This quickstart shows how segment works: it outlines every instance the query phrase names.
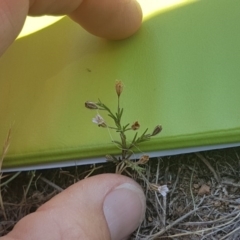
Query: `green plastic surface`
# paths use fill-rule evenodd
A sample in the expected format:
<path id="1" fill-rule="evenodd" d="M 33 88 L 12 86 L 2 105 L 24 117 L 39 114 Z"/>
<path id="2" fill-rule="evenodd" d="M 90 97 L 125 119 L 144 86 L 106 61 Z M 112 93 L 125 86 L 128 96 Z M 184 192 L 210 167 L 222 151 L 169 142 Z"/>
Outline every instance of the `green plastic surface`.
<path id="1" fill-rule="evenodd" d="M 144 21 L 140 31 L 132 37 L 126 40 L 113 42 L 97 38 L 89 34 L 67 18 L 63 19 L 51 26 L 27 37 L 17 40 L 0 60 L 0 143 L 4 143 L 8 130 L 11 126 L 12 130 L 9 151 L 3 163 L 3 168 L 41 164 L 66 160 L 97 157 L 120 152 L 111 142 L 111 138 L 107 129 L 99 128 L 90 121 L 97 113 L 84 108 L 85 100 L 95 101 L 99 98 L 112 108 L 116 107 L 116 95 L 114 89 L 115 79 L 123 80 L 125 88 L 121 98 L 124 109 L 124 123 L 139 121 L 141 125 L 140 133 L 147 128 L 151 130 L 158 124 L 162 124 L 163 132 L 148 142 L 140 145 L 141 151 L 151 151 L 236 142 L 240 141 L 240 14 L 240 0 L 201 0 L 162 12 L 158 10 Z M 116 134 L 111 132 L 112 138 L 116 139 Z M 106 121 L 112 122 L 106 117 Z"/>

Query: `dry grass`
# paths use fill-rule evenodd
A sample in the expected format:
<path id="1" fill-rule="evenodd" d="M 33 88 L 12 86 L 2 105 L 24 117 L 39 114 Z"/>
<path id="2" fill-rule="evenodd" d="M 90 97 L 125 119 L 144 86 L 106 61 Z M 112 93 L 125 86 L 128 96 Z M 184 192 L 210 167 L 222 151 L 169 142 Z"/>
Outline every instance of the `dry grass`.
<path id="1" fill-rule="evenodd" d="M 2 184 L 1 185 L 2 173 L 1 174 L 2 165 L 3 161 L 7 153 L 10 143 L 11 128 L 8 132 L 6 139 L 3 146 L 2 153 L 0 157 L 0 208 L 1 208 L 4 219 L 5 220 L 7 220 L 7 217 L 5 211 L 5 207 L 3 201 L 1 192 L 2 192 L 1 188 Z"/>
<path id="2" fill-rule="evenodd" d="M 132 239 L 192 239 L 196 240 L 201 239 L 239 239 L 240 231 L 240 181 L 239 183 L 240 169 L 239 148 L 235 149 L 221 150 L 202 153 L 198 153 L 153 160 L 147 168 L 147 175 L 150 181 L 168 185 L 170 191 L 166 199 L 153 192 L 146 190 L 148 202 L 148 207 L 145 220 Z"/>
<path id="3" fill-rule="evenodd" d="M 145 176 L 150 183 L 163 185 L 166 184 L 170 190 L 167 197 L 163 197 L 158 193 L 149 189 L 149 185 L 135 174 L 131 173 L 133 178 L 141 184 L 147 196 L 147 205 L 146 218 L 140 227 L 133 235 L 131 239 L 175 239 L 179 240 L 192 239 L 196 240 L 201 239 L 239 239 L 240 231 L 240 184 L 239 180 L 240 174 L 240 148 L 233 148 L 231 149 L 219 150 L 206 152 L 151 159 L 146 167 L 146 171 Z M 111 163 L 108 163 L 95 166 L 83 166 L 60 169 L 54 169 L 41 171 L 23 172 L 14 179 L 4 185 L 5 182 L 15 174 L 3 174 L 2 179 L 2 185 L 1 189 L 4 209 L 0 208 L 0 236 L 5 234 L 10 231 L 16 222 L 27 214 L 35 211 L 38 207 L 58 193 L 72 184 L 91 175 L 100 174 L 106 172 L 115 172 L 115 166 Z"/>

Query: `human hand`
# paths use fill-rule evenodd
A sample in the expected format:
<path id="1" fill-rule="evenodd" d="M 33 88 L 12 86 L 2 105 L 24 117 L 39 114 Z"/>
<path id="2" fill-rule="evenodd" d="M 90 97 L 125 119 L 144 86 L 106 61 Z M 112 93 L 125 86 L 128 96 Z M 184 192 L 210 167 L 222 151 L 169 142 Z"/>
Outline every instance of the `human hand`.
<path id="1" fill-rule="evenodd" d="M 66 0 L 57 0 L 59 1 L 49 0 L 0 0 L 0 57 L 4 52 L 15 39 L 23 27 L 25 19 L 28 14 L 33 16 L 46 15 L 67 15 L 79 24 L 89 32 L 100 37 L 114 40 L 126 38 L 130 36 L 137 31 L 141 24 L 142 16 L 141 8 L 136 0 L 74 0 L 70 1 Z"/>
<path id="2" fill-rule="evenodd" d="M 60 239 L 92 239 L 90 240 L 99 239 L 122 239 L 128 236 L 139 224 L 145 212 L 145 200 L 144 195 L 140 188 L 135 182 L 128 178 L 118 175 L 109 175 L 101 175 L 84 180 L 70 187 L 39 208 L 36 212 L 29 215 L 22 219 L 7 236 L 0 238 L 2 240 L 12 240 L 16 239 L 20 240 L 41 239 L 49 240 Z M 19 33 L 24 23 L 27 14 L 34 15 L 53 15 L 68 14 L 71 18 L 82 26 L 91 33 L 97 36 L 109 39 L 120 39 L 125 38 L 131 35 L 140 27 L 142 16 L 141 8 L 135 0 L 84 0 L 86 1 L 78 0 L 69 1 L 59 0 L 55 5 L 53 1 L 33 0 L 0 0 L 0 57 L 9 46 L 15 39 Z"/>
<path id="3" fill-rule="evenodd" d="M 83 180 L 71 186 L 40 207 L 36 212 L 25 217 L 17 223 L 12 232 L 0 239 L 1 240 L 57 240 L 61 239 L 66 240 L 82 239 L 87 240 L 122 240 L 127 238 L 138 226 L 144 218 L 145 210 L 146 206 L 144 193 L 138 184 L 131 179 L 121 175 L 113 174 L 103 174 L 97 176 L 91 177 Z"/>

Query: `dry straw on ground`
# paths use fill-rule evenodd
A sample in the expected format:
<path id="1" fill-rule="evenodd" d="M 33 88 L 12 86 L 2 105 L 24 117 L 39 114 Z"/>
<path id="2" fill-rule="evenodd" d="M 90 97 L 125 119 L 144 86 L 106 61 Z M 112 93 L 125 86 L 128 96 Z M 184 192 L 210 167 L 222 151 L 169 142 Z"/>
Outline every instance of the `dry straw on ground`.
<path id="1" fill-rule="evenodd" d="M 146 218 L 137 231 L 132 235 L 131 239 L 165 239 L 186 240 L 191 239 L 198 240 L 202 239 L 206 240 L 229 239 L 239 239 L 240 233 L 240 184 L 239 180 L 240 174 L 240 148 L 228 149 L 151 159 L 146 166 L 145 176 L 150 183 L 160 185 L 168 184 L 169 191 L 166 197 L 164 197 L 155 191 L 151 191 L 145 181 L 132 172 L 132 177 L 138 181 L 142 186 L 147 196 L 147 205 Z M 0 235 L 3 235 L 10 231 L 16 222 L 27 214 L 34 211 L 45 202 L 75 182 L 92 175 L 115 171 L 115 166 L 111 163 L 104 164 L 74 167 L 62 169 L 54 169 L 41 171 L 23 172 L 14 179 L 6 184 L 4 184 L 8 179 L 16 175 L 10 173 L 2 175 L 2 182 L 1 191 L 4 209 L 1 206 L 0 215 Z"/>

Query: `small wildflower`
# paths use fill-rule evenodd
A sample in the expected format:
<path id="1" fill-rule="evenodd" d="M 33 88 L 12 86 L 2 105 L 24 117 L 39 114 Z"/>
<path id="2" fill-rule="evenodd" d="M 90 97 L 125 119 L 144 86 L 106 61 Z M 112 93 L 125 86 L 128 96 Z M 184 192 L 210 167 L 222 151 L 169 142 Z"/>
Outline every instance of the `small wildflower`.
<path id="1" fill-rule="evenodd" d="M 145 155 L 141 156 L 141 157 L 137 163 L 138 164 L 142 165 L 147 163 L 149 160 L 149 156 L 148 155 Z"/>
<path id="2" fill-rule="evenodd" d="M 161 125 L 157 125 L 154 129 L 151 135 L 152 136 L 154 136 L 158 134 L 162 131 L 162 126 Z"/>
<path id="3" fill-rule="evenodd" d="M 103 118 L 102 118 L 98 113 L 95 118 L 92 119 L 92 122 L 98 124 L 99 127 L 107 127 L 107 126 Z"/>
<path id="4" fill-rule="evenodd" d="M 121 156 L 117 157 L 113 155 L 106 155 L 106 159 L 116 164 L 116 172 L 121 174 L 124 170 L 128 173 L 126 169 L 129 168 L 141 175 L 145 170 L 142 165 L 146 164 L 149 160 L 149 155 L 142 155 L 139 160 L 134 162 L 130 161 L 131 157 L 134 153 L 133 148 L 137 147 L 141 143 L 150 140 L 152 136 L 159 134 L 162 130 L 162 126 L 158 125 L 154 128 L 152 132 L 148 133 L 148 127 L 139 137 L 138 133 L 138 129 L 141 127 L 138 121 L 132 123 L 124 124 L 122 122 L 123 109 L 120 103 L 120 97 L 124 89 L 123 81 L 116 80 L 115 85 L 115 90 L 118 97 L 117 100 L 117 108 L 116 112 L 109 109 L 109 107 L 100 101 L 100 98 L 97 102 L 85 101 L 85 107 L 89 109 L 98 110 L 96 111 L 104 110 L 107 114 L 114 122 L 115 126 L 108 126 L 103 117 L 98 114 L 91 121 L 96 124 L 100 127 L 109 128 L 107 129 L 115 130 L 118 135 L 120 139 L 111 141 L 121 150 Z M 149 188 L 155 192 L 159 192 L 162 196 L 166 196 L 168 189 L 166 185 L 160 186 L 157 184 L 148 183 Z M 128 139 L 128 135 L 125 133 L 130 130 L 136 131 L 131 142 Z M 163 199 L 166 200 L 166 198 Z"/>
<path id="5" fill-rule="evenodd" d="M 134 130 L 138 130 L 140 127 L 140 123 L 139 125 L 138 121 L 136 121 L 132 124 L 131 129 Z"/>
<path id="6" fill-rule="evenodd" d="M 88 101 L 85 102 L 85 107 L 89 109 L 99 109 L 99 108 L 96 103 Z"/>
<path id="7" fill-rule="evenodd" d="M 118 98 L 121 94 L 123 90 L 123 85 L 122 81 L 118 80 L 117 79 L 115 86 L 116 92 L 118 96 Z"/>
<path id="8" fill-rule="evenodd" d="M 158 192 L 164 197 L 166 197 L 167 193 L 168 191 L 169 193 L 169 190 L 167 186 L 168 185 L 163 185 L 158 187 Z"/>

